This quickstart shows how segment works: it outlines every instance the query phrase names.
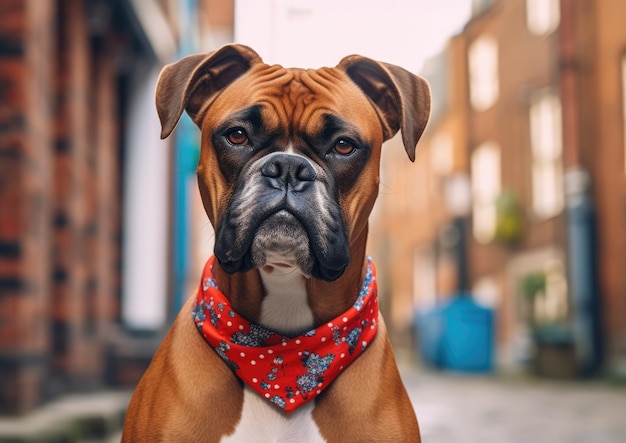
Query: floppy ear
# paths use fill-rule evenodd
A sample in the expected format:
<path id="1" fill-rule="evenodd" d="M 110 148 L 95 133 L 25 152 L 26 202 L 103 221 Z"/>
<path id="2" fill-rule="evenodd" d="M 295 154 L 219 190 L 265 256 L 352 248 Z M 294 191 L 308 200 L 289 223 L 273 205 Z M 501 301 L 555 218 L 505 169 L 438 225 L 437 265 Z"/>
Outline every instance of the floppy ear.
<path id="1" fill-rule="evenodd" d="M 415 161 L 415 149 L 428 121 L 430 110 L 430 90 L 427 82 L 422 78 L 398 66 L 380 62 L 357 55 L 353 55 L 343 58 L 337 67 L 344 70 L 349 77 L 369 98 L 374 105 L 383 125 L 384 139 L 387 140 L 401 130 L 404 147 L 411 161 Z"/>
<path id="2" fill-rule="evenodd" d="M 156 89 L 156 105 L 162 128 L 161 138 L 166 138 L 174 129 L 184 109 L 194 121 L 200 127 L 208 104 L 223 89 L 246 72 L 254 65 L 263 62 L 258 54 L 247 46 L 234 44 L 224 46 L 216 51 L 208 53 L 191 55 L 164 67 L 158 79 Z"/>

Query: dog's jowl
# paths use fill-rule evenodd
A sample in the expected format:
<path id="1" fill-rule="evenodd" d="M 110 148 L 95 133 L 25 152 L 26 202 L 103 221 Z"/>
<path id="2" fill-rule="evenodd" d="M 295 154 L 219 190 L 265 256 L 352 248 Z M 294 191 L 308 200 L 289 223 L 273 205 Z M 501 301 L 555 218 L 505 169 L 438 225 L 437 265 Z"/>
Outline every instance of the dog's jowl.
<path id="1" fill-rule="evenodd" d="M 186 302 L 133 395 L 126 418 L 123 437 L 124 442 L 371 442 L 420 442 L 417 419 L 399 375 L 383 319 L 379 314 L 375 262 L 366 255 L 368 219 L 378 192 L 381 144 L 399 131 L 409 160 L 414 160 L 416 145 L 428 120 L 430 97 L 426 81 L 402 68 L 355 55 L 344 58 L 336 67 L 313 70 L 291 69 L 264 64 L 256 52 L 242 45 L 228 45 L 215 52 L 189 56 L 164 68 L 156 86 L 156 103 L 164 139 L 172 132 L 185 110 L 201 130 L 201 153 L 197 171 L 200 193 L 207 214 L 215 229 L 215 249 L 198 278 L 198 290 Z"/>

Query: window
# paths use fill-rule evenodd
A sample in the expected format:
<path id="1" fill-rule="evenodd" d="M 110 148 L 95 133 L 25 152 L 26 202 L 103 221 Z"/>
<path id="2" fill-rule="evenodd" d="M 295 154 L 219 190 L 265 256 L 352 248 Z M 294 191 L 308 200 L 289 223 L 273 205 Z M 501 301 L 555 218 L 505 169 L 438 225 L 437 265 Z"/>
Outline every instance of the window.
<path id="1" fill-rule="evenodd" d="M 622 98 L 623 102 L 622 113 L 623 124 L 624 140 L 623 153 L 624 151 L 624 171 L 626 174 L 626 54 L 622 58 Z"/>
<path id="2" fill-rule="evenodd" d="M 474 151 L 471 158 L 471 173 L 472 177 L 471 182 L 473 201 L 473 232 L 476 239 L 482 243 L 487 243 L 491 241 L 495 235 L 497 218 L 496 205 L 496 200 L 501 191 L 500 150 L 496 143 L 489 142 L 483 144 Z"/>
<path id="3" fill-rule="evenodd" d="M 526 0 L 526 12 L 527 26 L 530 32 L 537 35 L 544 35 L 552 32 L 558 27 L 560 20 L 559 0 Z"/>
<path id="4" fill-rule="evenodd" d="M 471 104 L 476 111 L 483 111 L 489 108 L 496 102 L 499 92 L 498 61 L 498 46 L 494 38 L 488 37 L 481 37 L 471 44 L 468 55 L 469 59 L 470 95 Z"/>
<path id="5" fill-rule="evenodd" d="M 556 94 L 548 88 L 537 93 L 533 99 L 530 110 L 530 121 L 532 164 L 531 178 L 532 182 L 532 205 L 534 213 L 541 218 L 547 218 L 558 214 L 563 209 L 564 201 L 562 163 L 561 102 Z"/>

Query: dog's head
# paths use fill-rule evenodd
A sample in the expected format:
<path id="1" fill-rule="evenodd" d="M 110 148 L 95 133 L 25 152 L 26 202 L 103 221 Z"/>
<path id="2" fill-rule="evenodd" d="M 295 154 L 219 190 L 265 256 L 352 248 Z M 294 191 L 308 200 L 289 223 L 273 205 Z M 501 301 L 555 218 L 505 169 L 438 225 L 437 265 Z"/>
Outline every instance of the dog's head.
<path id="1" fill-rule="evenodd" d="M 298 267 L 303 274 L 330 281 L 340 277 L 350 260 L 350 251 L 355 241 L 364 241 L 367 221 L 378 192 L 381 144 L 401 129 L 403 143 L 409 158 L 414 161 L 416 145 L 427 123 L 430 106 L 429 87 L 423 79 L 398 67 L 355 55 L 344 58 L 337 67 L 314 70 L 290 69 L 265 64 L 252 49 L 239 45 L 228 45 L 212 53 L 189 56 L 164 68 L 157 83 L 156 102 L 164 139 L 172 132 L 184 109 L 201 130 L 201 155 L 197 170 L 200 190 L 206 211 L 216 231 L 215 255 L 223 269 L 230 273 L 269 266 Z"/>

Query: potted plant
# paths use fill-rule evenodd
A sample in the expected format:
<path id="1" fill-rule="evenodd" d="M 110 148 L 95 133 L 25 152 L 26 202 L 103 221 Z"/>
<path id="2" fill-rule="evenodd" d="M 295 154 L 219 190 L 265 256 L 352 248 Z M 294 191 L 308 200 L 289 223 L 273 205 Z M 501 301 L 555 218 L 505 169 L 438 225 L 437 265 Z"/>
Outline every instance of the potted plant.
<path id="1" fill-rule="evenodd" d="M 566 317 L 547 312 L 548 283 L 549 275 L 543 271 L 536 271 L 526 274 L 520 281 L 520 291 L 525 301 L 526 309 L 526 318 L 534 344 L 534 352 L 532 358 L 532 367 L 536 373 L 545 376 L 559 378 L 574 378 L 577 374 L 577 369 L 571 327 Z"/>

